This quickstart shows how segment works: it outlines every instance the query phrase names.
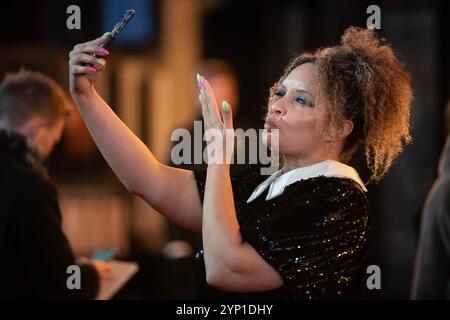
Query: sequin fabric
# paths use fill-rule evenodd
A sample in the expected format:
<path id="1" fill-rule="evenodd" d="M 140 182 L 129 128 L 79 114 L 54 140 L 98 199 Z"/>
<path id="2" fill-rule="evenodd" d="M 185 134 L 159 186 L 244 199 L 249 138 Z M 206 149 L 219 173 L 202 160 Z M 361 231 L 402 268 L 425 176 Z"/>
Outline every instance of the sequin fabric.
<path id="1" fill-rule="evenodd" d="M 232 171 L 231 176 L 236 212 L 243 239 L 255 248 L 262 257 L 279 272 L 284 281 L 283 286 L 277 289 L 259 293 L 240 294 L 235 298 L 306 299 L 326 299 L 355 298 L 362 287 L 365 273 L 368 247 L 369 219 L 367 198 L 359 185 L 351 179 L 321 176 L 298 181 L 286 187 L 282 195 L 266 201 L 267 190 L 256 199 L 248 204 L 245 202 L 255 189 L 268 176 L 261 176 L 258 166 L 240 166 L 237 170 Z M 203 202 L 206 171 L 194 171 L 200 196 Z M 197 264 L 203 264 L 203 253 L 201 249 L 196 256 Z"/>

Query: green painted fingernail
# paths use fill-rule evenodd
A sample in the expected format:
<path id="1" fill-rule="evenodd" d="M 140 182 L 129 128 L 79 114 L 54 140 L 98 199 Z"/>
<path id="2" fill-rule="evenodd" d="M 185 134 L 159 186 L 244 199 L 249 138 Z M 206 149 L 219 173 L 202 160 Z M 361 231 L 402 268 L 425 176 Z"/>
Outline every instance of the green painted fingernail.
<path id="1" fill-rule="evenodd" d="M 200 82 L 201 78 L 201 77 L 197 72 L 196 77 L 198 82 Z"/>
<path id="2" fill-rule="evenodd" d="M 103 38 L 104 37 L 110 34 L 110 32 L 106 32 L 103 34 Z"/>
<path id="3" fill-rule="evenodd" d="M 227 101 L 223 101 L 222 104 L 222 108 L 224 112 L 228 112 L 230 110 L 230 106 L 228 102 Z"/>
<path id="4" fill-rule="evenodd" d="M 105 66 L 105 61 L 101 60 L 102 59 L 98 59 L 97 58 L 96 63 L 100 65 Z"/>

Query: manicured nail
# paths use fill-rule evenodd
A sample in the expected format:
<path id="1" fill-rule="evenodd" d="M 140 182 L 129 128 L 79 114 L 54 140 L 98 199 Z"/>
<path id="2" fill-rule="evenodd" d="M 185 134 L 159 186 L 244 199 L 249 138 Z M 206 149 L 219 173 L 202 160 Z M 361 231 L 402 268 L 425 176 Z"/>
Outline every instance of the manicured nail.
<path id="1" fill-rule="evenodd" d="M 110 53 L 109 51 L 103 48 L 101 48 L 98 50 L 101 55 L 109 55 Z"/>
<path id="2" fill-rule="evenodd" d="M 202 94 L 200 93 L 198 97 L 200 103 L 203 103 Z"/>
<path id="3" fill-rule="evenodd" d="M 200 82 L 201 78 L 201 77 L 198 73 L 196 74 L 197 82 Z"/>
<path id="4" fill-rule="evenodd" d="M 110 33 L 111 32 L 106 32 L 101 36 L 105 37 L 109 35 Z"/>
<path id="5" fill-rule="evenodd" d="M 230 110 L 230 106 L 228 102 L 227 101 L 223 101 L 222 104 L 222 108 L 223 112 L 228 112 Z"/>
<path id="6" fill-rule="evenodd" d="M 96 62 L 98 65 L 105 66 L 105 61 L 101 59 L 97 59 Z"/>
<path id="7" fill-rule="evenodd" d="M 90 67 L 87 69 L 88 73 L 94 73 L 98 70 L 97 69 L 93 67 Z"/>
<path id="8" fill-rule="evenodd" d="M 202 90 L 204 86 L 203 77 L 202 77 L 198 75 L 199 76 L 198 79 L 198 89 L 201 91 Z"/>

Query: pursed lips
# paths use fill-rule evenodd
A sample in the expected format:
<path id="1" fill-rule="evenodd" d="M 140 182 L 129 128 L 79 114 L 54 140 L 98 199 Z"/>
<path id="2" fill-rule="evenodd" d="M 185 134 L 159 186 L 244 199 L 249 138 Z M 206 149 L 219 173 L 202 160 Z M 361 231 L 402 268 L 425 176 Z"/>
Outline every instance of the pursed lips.
<path id="1" fill-rule="evenodd" d="M 274 122 L 272 119 L 268 118 L 266 118 L 264 126 L 264 130 L 265 129 L 270 132 L 273 129 L 278 129 L 278 127 Z"/>

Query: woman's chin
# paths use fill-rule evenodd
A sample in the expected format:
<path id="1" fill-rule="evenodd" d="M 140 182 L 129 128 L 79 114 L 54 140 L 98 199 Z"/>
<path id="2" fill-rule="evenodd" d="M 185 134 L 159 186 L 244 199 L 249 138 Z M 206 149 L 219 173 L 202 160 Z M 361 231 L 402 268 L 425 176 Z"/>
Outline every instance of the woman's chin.
<path id="1" fill-rule="evenodd" d="M 262 134 L 262 140 L 263 144 L 273 151 L 279 151 L 279 139 L 276 138 L 278 137 L 270 132 L 271 131 L 264 130 Z"/>
<path id="2" fill-rule="evenodd" d="M 280 137 L 278 132 L 276 131 L 275 131 L 264 129 L 264 130 L 261 137 L 262 141 L 267 147 L 272 148 L 278 149 L 278 147 L 280 143 Z"/>
<path id="3" fill-rule="evenodd" d="M 266 130 L 263 130 L 261 138 L 262 139 L 262 143 L 268 147 L 270 147 L 271 141 L 271 133 Z"/>

